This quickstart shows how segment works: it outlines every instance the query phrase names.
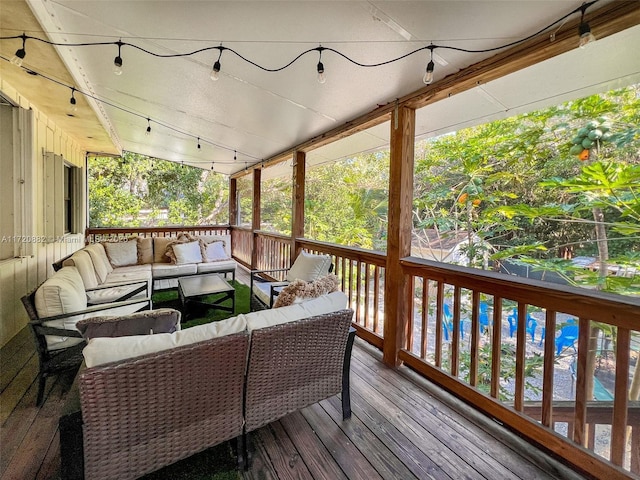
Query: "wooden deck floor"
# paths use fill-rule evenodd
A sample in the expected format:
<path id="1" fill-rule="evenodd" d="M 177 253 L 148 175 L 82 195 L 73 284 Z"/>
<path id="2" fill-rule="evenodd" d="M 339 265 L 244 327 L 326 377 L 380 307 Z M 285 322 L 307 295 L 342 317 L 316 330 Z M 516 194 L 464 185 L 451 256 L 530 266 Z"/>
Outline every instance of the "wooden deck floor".
<path id="1" fill-rule="evenodd" d="M 309 407 L 251 434 L 252 465 L 250 470 L 242 475 L 247 479 L 435 479 L 573 479 L 582 478 L 418 376 L 408 369 L 391 370 L 380 363 L 381 353 L 358 339 L 353 352 L 351 385 L 353 417 L 348 421 L 342 421 L 339 397 L 335 397 Z M 29 330 L 25 329 L 0 350 L 0 478 L 9 480 L 57 479 L 60 472 L 58 420 L 73 375 L 62 376 L 48 382 L 45 402 L 41 408 L 35 407 L 38 364 Z"/>

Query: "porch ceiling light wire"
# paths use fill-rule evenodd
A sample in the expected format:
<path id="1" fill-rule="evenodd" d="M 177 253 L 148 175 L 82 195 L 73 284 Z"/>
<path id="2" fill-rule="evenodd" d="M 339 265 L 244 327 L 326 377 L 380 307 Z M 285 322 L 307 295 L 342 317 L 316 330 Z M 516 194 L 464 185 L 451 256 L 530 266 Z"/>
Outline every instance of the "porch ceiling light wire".
<path id="1" fill-rule="evenodd" d="M 202 48 L 191 52 L 175 54 L 159 54 L 122 40 L 113 42 L 58 43 L 24 34 L 12 36 L 0 36 L 0 40 L 22 39 L 22 47 L 16 51 L 16 55 L 22 61 L 26 55 L 25 45 L 27 39 L 37 41 L 54 46 L 76 47 L 114 45 L 118 46 L 118 54 L 114 60 L 114 66 L 116 70 L 122 66 L 121 50 L 122 46 L 129 46 L 153 56 L 162 58 L 185 57 L 206 51 L 215 50 L 219 51 L 218 59 L 214 65 L 212 73 L 219 73 L 220 61 L 223 51 L 228 51 L 248 63 L 262 70 L 269 72 L 277 72 L 285 69 L 292 65 L 303 56 L 311 52 L 317 52 L 321 55 L 323 51 L 331 51 L 357 66 L 370 68 L 390 64 L 401 60 L 421 51 L 429 50 L 432 55 L 436 48 L 453 50 L 468 53 L 485 53 L 502 49 L 522 43 L 538 35 L 564 21 L 573 14 L 580 12 L 583 18 L 587 9 L 600 0 L 593 0 L 590 2 L 586 2 L 547 26 L 524 38 L 496 47 L 485 49 L 469 49 L 444 45 L 431 44 L 414 50 L 398 57 L 382 62 L 370 64 L 361 63 L 330 47 L 317 46 L 303 51 L 286 64 L 278 68 L 267 68 L 245 57 L 233 49 L 221 45 Z M 227 151 L 234 150 L 234 162 L 217 162 L 223 164 L 232 164 L 236 162 L 237 150 L 206 140 L 165 123 L 125 108 L 114 103 L 78 89 L 46 75 L 25 67 L 19 62 L 18 66 L 31 75 L 38 76 L 64 87 L 76 92 L 103 104 L 137 117 L 147 120 L 150 126 L 151 121 L 167 129 L 189 138 L 195 139 Z M 259 158 L 243 152 L 239 152 L 245 157 L 255 160 L 254 164 L 260 162 Z M 16 62 L 1 55 L 0 59 L 16 64 Z"/>
<path id="2" fill-rule="evenodd" d="M 418 48 L 400 56 L 384 61 L 376 63 L 362 63 L 333 48 L 320 46 L 308 49 L 300 53 L 287 63 L 280 67 L 270 68 L 262 65 L 246 57 L 232 48 L 221 45 L 209 46 L 183 53 L 160 54 L 129 42 L 123 42 L 121 39 L 115 42 L 99 42 L 65 43 L 54 42 L 36 37 L 29 36 L 24 33 L 20 35 L 0 37 L 0 40 L 23 39 L 23 47 L 20 53 L 24 55 L 24 43 L 28 39 L 54 46 L 75 47 L 113 45 L 118 46 L 118 54 L 113 62 L 116 68 L 122 68 L 121 48 L 125 46 L 133 48 L 152 56 L 160 58 L 169 58 L 186 57 L 207 51 L 218 50 L 219 54 L 212 70 L 212 77 L 217 77 L 220 70 L 220 59 L 223 52 L 228 51 L 247 63 L 267 72 L 279 72 L 289 67 L 304 56 L 312 52 L 322 52 L 326 51 L 334 53 L 356 66 L 370 68 L 382 66 L 397 62 L 422 51 L 429 50 L 432 54 L 435 49 L 445 49 L 468 53 L 488 53 L 520 44 L 550 29 L 556 25 L 564 21 L 573 14 L 580 12 L 583 16 L 587 9 L 600 0 L 593 0 L 584 3 L 550 24 L 542 28 L 536 32 L 525 37 L 499 46 L 483 49 L 470 49 L 446 45 L 432 44 Z"/>
<path id="3" fill-rule="evenodd" d="M 68 85 L 61 81 L 42 73 L 34 71 L 32 68 L 28 68 L 23 65 L 21 68 L 27 73 L 33 76 L 38 76 L 57 85 L 67 88 L 74 94 L 80 94 L 92 99 L 100 103 L 128 114 L 142 119 L 148 122 L 148 128 L 151 122 L 185 137 L 198 140 L 202 144 L 207 144 L 220 149 L 234 152 L 234 158 L 239 154 L 252 160 L 256 163 L 261 159 L 259 157 L 228 147 L 189 133 L 161 121 L 156 120 L 148 116 L 131 110 L 116 104 L 111 101 L 101 98 L 93 94 L 84 91 L 73 86 Z M 0 59 L 8 62 L 11 60 L 0 54 Z M 217 164 L 233 164 L 233 162 L 226 162 L 218 161 Z"/>

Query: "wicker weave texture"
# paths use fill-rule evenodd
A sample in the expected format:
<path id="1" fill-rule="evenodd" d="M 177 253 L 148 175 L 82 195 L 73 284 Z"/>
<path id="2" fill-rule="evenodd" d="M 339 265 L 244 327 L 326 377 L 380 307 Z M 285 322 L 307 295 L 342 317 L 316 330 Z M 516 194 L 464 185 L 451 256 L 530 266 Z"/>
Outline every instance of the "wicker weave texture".
<path id="1" fill-rule="evenodd" d="M 339 393 L 342 388 L 342 370 L 349 329 L 353 316 L 353 310 L 344 310 L 334 313 L 312 317 L 306 319 L 252 331 L 245 396 L 245 413 L 246 431 L 250 432 L 299 409 Z"/>
<path id="2" fill-rule="evenodd" d="M 80 377 L 80 390 L 83 420 L 85 475 L 87 479 L 133 479 L 242 434 L 243 415 L 242 406 L 244 376 L 248 346 L 248 334 L 240 333 L 129 360 L 87 369 Z"/>

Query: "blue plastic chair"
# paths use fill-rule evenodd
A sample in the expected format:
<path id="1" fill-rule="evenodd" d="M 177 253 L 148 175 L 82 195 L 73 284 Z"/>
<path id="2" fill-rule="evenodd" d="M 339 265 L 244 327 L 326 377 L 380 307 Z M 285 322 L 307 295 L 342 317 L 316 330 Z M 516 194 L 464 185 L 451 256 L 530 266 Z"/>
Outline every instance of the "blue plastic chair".
<path id="1" fill-rule="evenodd" d="M 453 316 L 450 308 L 448 304 L 444 304 L 443 307 L 443 322 L 442 322 L 445 341 L 449 341 L 450 332 L 453 332 Z M 460 330 L 461 338 L 464 339 L 464 323 L 461 319 L 460 324 Z"/>
<path id="2" fill-rule="evenodd" d="M 535 334 L 537 326 L 537 320 L 529 314 L 527 314 L 526 325 L 526 332 L 530 334 L 532 339 L 533 344 L 535 340 Z M 517 329 L 518 321 L 518 311 L 515 307 L 512 314 L 507 317 L 509 325 L 509 334 L 512 338 Z M 543 335 L 544 338 L 544 332 Z"/>
<path id="3" fill-rule="evenodd" d="M 568 348 L 572 348 L 577 354 L 577 349 L 575 345 L 578 339 L 579 331 L 577 323 L 575 319 L 570 319 L 561 327 L 560 331 L 560 335 L 555 338 L 556 355 L 560 355 L 563 349 Z"/>
<path id="4" fill-rule="evenodd" d="M 481 302 L 479 310 L 479 320 L 480 328 L 483 333 L 488 330 L 491 324 L 491 321 L 488 315 L 488 306 L 486 302 Z"/>

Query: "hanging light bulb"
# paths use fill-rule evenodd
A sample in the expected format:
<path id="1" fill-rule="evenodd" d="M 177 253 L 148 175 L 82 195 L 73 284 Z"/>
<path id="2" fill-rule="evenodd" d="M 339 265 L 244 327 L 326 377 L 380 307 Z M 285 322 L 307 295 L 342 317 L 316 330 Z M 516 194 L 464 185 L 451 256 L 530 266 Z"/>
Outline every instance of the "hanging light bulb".
<path id="1" fill-rule="evenodd" d="M 198 136 L 197 143 L 197 148 L 200 149 L 201 149 L 200 139 Z"/>
<path id="2" fill-rule="evenodd" d="M 595 37 L 591 31 L 589 24 L 585 22 L 580 24 L 579 29 L 579 48 L 584 49 L 588 45 L 596 41 Z"/>
<path id="3" fill-rule="evenodd" d="M 321 60 L 322 52 L 324 49 L 321 45 L 318 49 L 320 55 L 319 56 L 319 61 L 317 65 L 317 79 L 320 84 L 324 84 L 326 82 L 326 78 L 324 66 Z"/>
<path id="4" fill-rule="evenodd" d="M 26 41 L 26 35 L 23 33 L 21 37 L 22 39 L 22 48 L 18 49 L 15 53 L 15 55 L 11 58 L 10 62 L 15 65 L 19 67 L 22 66 L 23 61 L 26 55 L 25 45 Z"/>
<path id="5" fill-rule="evenodd" d="M 224 48 L 221 46 L 217 48 L 219 48 L 219 55 L 218 59 L 214 62 L 210 76 L 211 80 L 216 81 L 219 79 L 219 74 L 221 67 L 220 59 Z"/>
<path id="6" fill-rule="evenodd" d="M 591 31 L 590 25 L 584 21 L 584 17 L 586 10 L 591 4 L 583 3 L 580 8 L 581 12 L 581 19 L 579 27 L 579 48 L 584 49 L 588 45 L 596 41 L 595 37 Z"/>
<path id="7" fill-rule="evenodd" d="M 433 59 L 433 51 L 435 47 L 432 45 L 429 46 L 430 54 L 430 60 L 427 65 L 425 73 L 423 77 L 423 82 L 428 85 L 432 83 L 433 81 L 433 74 L 435 66 Z"/>
<path id="8" fill-rule="evenodd" d="M 237 153 L 234 149 L 234 157 L 233 159 L 235 163 L 237 160 Z"/>
<path id="9" fill-rule="evenodd" d="M 148 126 L 146 130 L 146 136 L 150 136 L 151 132 L 151 129 L 150 120 L 148 117 L 147 121 L 148 119 Z"/>
<path id="10" fill-rule="evenodd" d="M 77 102 L 74 95 L 75 91 L 75 88 L 71 88 L 72 91 L 70 101 L 69 99 L 70 106 L 69 106 L 67 115 L 70 116 L 74 116 L 74 115 L 77 111 Z"/>
<path id="11" fill-rule="evenodd" d="M 121 57 L 121 49 L 122 43 L 123 42 L 119 41 L 117 42 L 118 48 L 118 55 L 115 57 L 114 62 L 113 73 L 118 76 L 122 74 L 123 70 L 122 69 L 123 61 Z"/>
<path id="12" fill-rule="evenodd" d="M 212 160 L 211 171 L 215 170 L 214 169 L 214 163 Z"/>

